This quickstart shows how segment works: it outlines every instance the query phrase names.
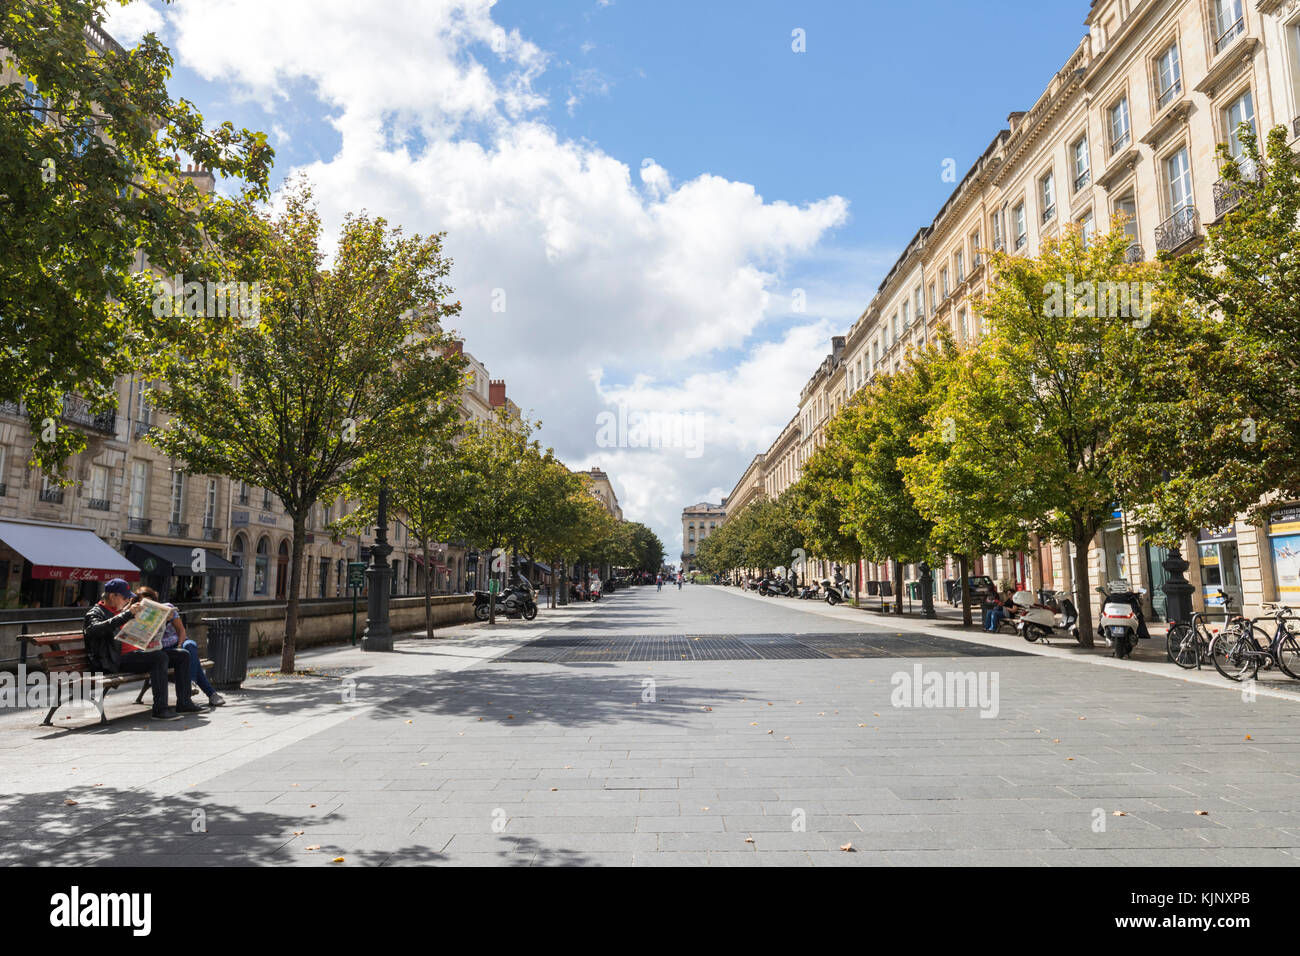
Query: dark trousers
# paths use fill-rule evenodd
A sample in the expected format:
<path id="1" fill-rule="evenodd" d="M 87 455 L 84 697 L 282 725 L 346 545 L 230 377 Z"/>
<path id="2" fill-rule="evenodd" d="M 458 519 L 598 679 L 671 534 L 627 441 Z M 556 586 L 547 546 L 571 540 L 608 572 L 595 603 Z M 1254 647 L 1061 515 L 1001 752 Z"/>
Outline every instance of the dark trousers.
<path id="1" fill-rule="evenodd" d="M 181 706 L 191 702 L 190 659 L 186 651 L 174 648 L 151 651 L 139 651 L 123 654 L 120 659 L 119 672 L 146 673 L 150 675 L 150 685 L 153 701 L 153 712 L 160 715 L 166 712 L 168 705 L 167 683 L 169 669 L 174 671 L 177 701 Z"/>

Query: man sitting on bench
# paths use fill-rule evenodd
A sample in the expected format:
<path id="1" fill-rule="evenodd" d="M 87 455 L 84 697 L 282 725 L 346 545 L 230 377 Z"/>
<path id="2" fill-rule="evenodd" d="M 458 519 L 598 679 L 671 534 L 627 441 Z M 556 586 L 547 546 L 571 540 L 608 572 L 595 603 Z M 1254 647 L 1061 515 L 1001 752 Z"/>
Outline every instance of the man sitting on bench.
<path id="1" fill-rule="evenodd" d="M 192 703 L 189 656 L 186 651 L 174 648 L 123 654 L 115 636 L 134 616 L 139 604 L 125 579 L 116 578 L 105 584 L 103 598 L 85 614 L 83 634 L 87 657 L 92 671 L 107 673 L 149 673 L 153 700 L 152 717 L 158 720 L 175 720 L 184 714 L 201 712 L 202 708 Z M 169 710 L 167 688 L 168 670 L 173 670 L 175 677 L 177 704 L 175 711 Z"/>

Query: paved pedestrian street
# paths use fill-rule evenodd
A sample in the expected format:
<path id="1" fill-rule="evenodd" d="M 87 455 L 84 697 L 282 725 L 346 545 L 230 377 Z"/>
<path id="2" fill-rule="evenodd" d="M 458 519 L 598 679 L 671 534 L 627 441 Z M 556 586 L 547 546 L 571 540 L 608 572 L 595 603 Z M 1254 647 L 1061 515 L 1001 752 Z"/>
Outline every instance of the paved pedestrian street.
<path id="1" fill-rule="evenodd" d="M 623 589 L 595 603 L 542 612 L 537 621 L 456 627 L 437 640 L 401 640 L 391 655 L 335 647 L 302 654 L 303 677 L 254 676 L 227 706 L 200 718 L 156 725 L 123 694 L 104 729 L 80 712 L 45 729 L 36 711 L 10 712 L 0 722 L 0 855 L 9 864 L 364 866 L 413 864 L 524 865 L 1290 865 L 1300 861 L 1298 702 L 1263 687 L 1252 701 L 1210 672 L 1188 680 L 1166 668 L 980 641 L 956 628 L 714 587 Z"/>

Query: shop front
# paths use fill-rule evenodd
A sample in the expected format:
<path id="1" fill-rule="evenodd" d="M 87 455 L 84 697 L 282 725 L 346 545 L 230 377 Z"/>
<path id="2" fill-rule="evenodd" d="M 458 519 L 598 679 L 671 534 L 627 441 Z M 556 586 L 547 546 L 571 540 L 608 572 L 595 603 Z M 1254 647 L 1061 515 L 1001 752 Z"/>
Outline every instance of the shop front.
<path id="1" fill-rule="evenodd" d="M 209 549 L 131 541 L 127 546 L 127 556 L 133 560 L 143 574 L 145 584 L 155 589 L 163 601 L 175 603 L 219 600 L 229 591 L 228 587 L 218 585 L 218 578 L 240 577 L 243 568 L 223 557 L 219 552 Z"/>
<path id="2" fill-rule="evenodd" d="M 4 571 L 0 581 L 0 593 L 8 601 L 26 607 L 57 607 L 88 606 L 96 601 L 103 583 L 118 577 L 134 582 L 140 579 L 140 568 L 107 544 L 92 529 L 49 524 L 18 519 L 0 521 L 0 564 Z"/>
<path id="3" fill-rule="evenodd" d="M 1197 543 L 1201 590 L 1203 606 L 1207 608 L 1220 608 L 1225 603 L 1219 592 L 1225 593 L 1232 606 L 1240 612 L 1243 605 L 1243 591 L 1235 524 L 1224 528 L 1199 530 Z"/>
<path id="4" fill-rule="evenodd" d="M 1291 606 L 1300 606 L 1300 505 L 1293 504 L 1276 509 L 1269 515 L 1268 532 L 1273 570 L 1273 582 L 1276 589 L 1276 601 Z"/>

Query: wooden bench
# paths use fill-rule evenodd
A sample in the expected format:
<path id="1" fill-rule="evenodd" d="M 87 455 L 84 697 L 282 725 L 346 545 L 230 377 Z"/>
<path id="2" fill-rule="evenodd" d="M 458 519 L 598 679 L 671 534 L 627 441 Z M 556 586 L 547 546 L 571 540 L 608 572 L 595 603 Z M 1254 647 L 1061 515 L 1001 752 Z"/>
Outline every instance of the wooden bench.
<path id="1" fill-rule="evenodd" d="M 36 635 L 19 635 L 18 640 L 23 643 L 21 662 L 26 663 L 28 646 L 34 646 L 38 651 L 38 661 L 47 675 L 66 674 L 79 674 L 83 683 L 91 679 L 102 690 L 98 697 L 90 697 L 99 710 L 101 724 L 107 724 L 105 700 L 109 692 L 125 684 L 138 683 L 142 685 L 135 703 L 142 703 L 144 695 L 151 687 L 151 676 L 145 673 L 92 673 L 85 647 L 83 632 L 76 632 Z M 44 726 L 52 726 L 52 716 L 63 704 L 64 688 L 71 682 L 64 680 L 51 681 L 59 690 L 53 705 L 42 722 Z M 213 661 L 201 658 L 199 667 L 212 667 Z"/>

